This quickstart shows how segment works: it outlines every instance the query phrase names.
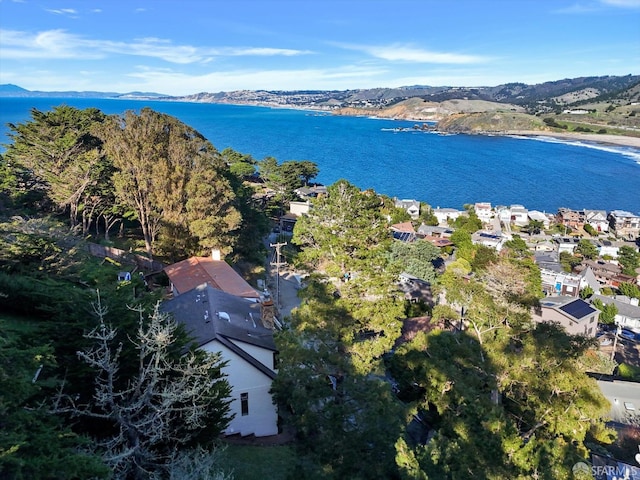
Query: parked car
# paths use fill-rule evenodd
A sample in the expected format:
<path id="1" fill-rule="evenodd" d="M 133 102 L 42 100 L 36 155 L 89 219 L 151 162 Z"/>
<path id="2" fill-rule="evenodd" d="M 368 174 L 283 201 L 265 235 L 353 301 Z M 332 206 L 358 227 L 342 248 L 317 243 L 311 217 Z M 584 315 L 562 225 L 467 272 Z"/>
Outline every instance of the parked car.
<path id="1" fill-rule="evenodd" d="M 622 329 L 620 333 L 620 336 L 630 340 L 635 340 L 636 338 L 636 334 L 633 332 L 629 330 Z"/>
<path id="2" fill-rule="evenodd" d="M 631 411 L 635 411 L 635 407 L 633 403 L 629 402 L 624 402 L 624 406 L 626 410 Z"/>

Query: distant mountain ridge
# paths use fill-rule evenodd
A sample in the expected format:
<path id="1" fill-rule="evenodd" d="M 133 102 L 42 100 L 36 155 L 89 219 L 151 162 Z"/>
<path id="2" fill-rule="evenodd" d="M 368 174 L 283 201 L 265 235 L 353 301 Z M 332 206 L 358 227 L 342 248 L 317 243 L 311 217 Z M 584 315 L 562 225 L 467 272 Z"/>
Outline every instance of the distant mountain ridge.
<path id="1" fill-rule="evenodd" d="M 86 91 L 60 91 L 54 92 L 30 91 L 13 84 L 0 85 L 0 96 L 9 97 L 67 97 L 98 98 L 132 98 L 219 103 L 238 103 L 327 108 L 379 108 L 388 107 L 408 99 L 417 97 L 429 102 L 443 102 L 449 100 L 479 100 L 523 106 L 529 113 L 545 105 L 552 109 L 559 105 L 577 105 L 581 103 L 607 100 L 614 97 L 625 98 L 629 101 L 640 101 L 640 75 L 629 75 L 623 76 L 582 77 L 553 81 L 532 85 L 521 83 L 510 83 L 488 87 L 410 86 L 395 88 L 354 89 L 341 91 L 307 90 L 288 91 L 276 90 L 243 90 L 213 93 L 205 92 L 183 96 L 173 96 L 152 92 L 131 92 L 127 93 Z"/>
<path id="2" fill-rule="evenodd" d="M 277 90 L 242 90 L 212 93 L 204 92 L 183 96 L 174 96 L 145 92 L 118 93 L 112 92 L 33 92 L 12 84 L 0 85 L 0 97 L 109 98 L 252 105 L 322 110 L 338 115 L 363 116 L 420 121 L 437 121 L 439 130 L 453 132 L 500 132 L 507 131 L 564 129 L 568 131 L 608 133 L 640 137 L 640 75 L 623 76 L 600 76 L 565 79 L 532 85 L 521 83 L 509 83 L 491 87 L 410 86 L 394 88 L 357 89 L 340 91 L 308 90 L 287 91 Z"/>
<path id="3" fill-rule="evenodd" d="M 152 92 L 130 92 L 126 93 L 90 91 L 31 91 L 13 84 L 2 84 L 0 87 L 0 97 L 22 97 L 26 98 L 30 97 L 51 98 L 128 98 L 132 99 L 137 98 L 145 99 L 156 98 L 170 98 L 170 96 Z"/>

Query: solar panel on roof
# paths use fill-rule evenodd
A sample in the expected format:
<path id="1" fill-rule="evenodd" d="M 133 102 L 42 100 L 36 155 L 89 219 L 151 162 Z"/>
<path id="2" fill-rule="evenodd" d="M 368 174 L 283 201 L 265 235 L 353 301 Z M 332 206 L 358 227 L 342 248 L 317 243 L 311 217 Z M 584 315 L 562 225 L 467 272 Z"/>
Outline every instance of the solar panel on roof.
<path id="1" fill-rule="evenodd" d="M 413 240 L 415 235 L 413 233 L 407 232 L 393 232 L 393 238 L 404 242 L 412 241 Z"/>
<path id="2" fill-rule="evenodd" d="M 572 302 L 558 308 L 566 313 L 576 318 L 580 319 L 591 314 L 596 311 L 595 309 L 588 304 L 582 300 L 577 299 Z"/>

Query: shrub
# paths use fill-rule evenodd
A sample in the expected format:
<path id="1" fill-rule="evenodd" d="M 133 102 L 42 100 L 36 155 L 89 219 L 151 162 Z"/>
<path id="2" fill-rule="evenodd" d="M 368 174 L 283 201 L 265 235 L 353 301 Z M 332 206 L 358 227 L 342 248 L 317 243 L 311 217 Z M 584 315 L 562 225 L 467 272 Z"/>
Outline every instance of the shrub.
<path id="1" fill-rule="evenodd" d="M 640 380 L 640 367 L 635 366 L 623 363 L 623 364 L 618 365 L 618 375 L 624 378 L 634 380 Z"/>

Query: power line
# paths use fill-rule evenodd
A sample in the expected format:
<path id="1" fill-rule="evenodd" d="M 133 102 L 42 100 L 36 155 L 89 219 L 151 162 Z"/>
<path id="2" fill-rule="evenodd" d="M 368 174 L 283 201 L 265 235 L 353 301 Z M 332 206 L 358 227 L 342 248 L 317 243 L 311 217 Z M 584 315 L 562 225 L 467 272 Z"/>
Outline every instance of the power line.
<path id="1" fill-rule="evenodd" d="M 276 304 L 279 309 L 280 307 L 280 266 L 286 265 L 286 263 L 283 259 L 281 252 L 281 248 L 287 245 L 287 242 L 281 242 L 283 243 L 270 244 L 270 247 L 275 248 L 275 255 L 274 253 L 275 260 L 270 263 L 271 266 L 276 266 Z"/>

